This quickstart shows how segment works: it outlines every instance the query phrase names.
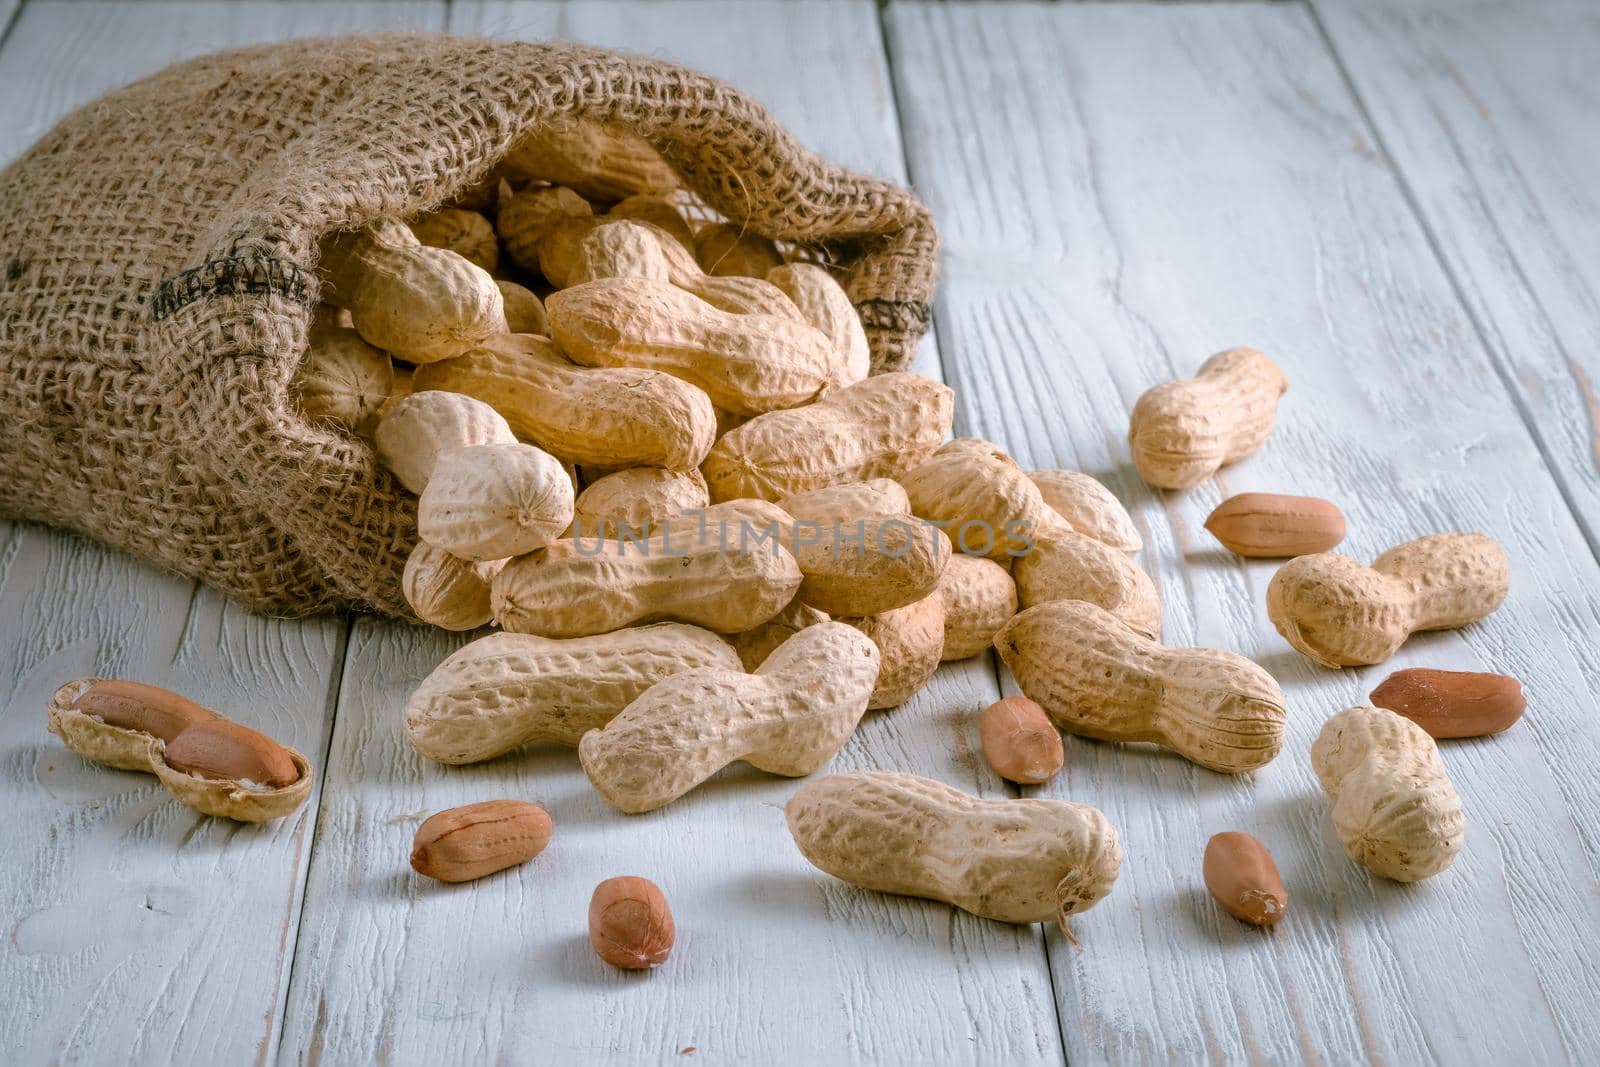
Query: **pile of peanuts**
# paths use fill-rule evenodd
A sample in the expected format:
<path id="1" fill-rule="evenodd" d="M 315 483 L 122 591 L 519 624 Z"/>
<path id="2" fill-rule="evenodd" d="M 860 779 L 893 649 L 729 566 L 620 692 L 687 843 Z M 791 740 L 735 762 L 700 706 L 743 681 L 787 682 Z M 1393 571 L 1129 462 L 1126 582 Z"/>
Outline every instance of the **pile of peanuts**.
<path id="1" fill-rule="evenodd" d="M 825 768 L 867 712 L 911 701 L 942 663 L 996 650 L 1023 691 L 982 713 L 979 738 L 993 769 L 1014 783 L 1043 784 L 1063 766 L 1062 730 L 1092 739 L 1159 744 L 1212 771 L 1237 775 L 1267 765 L 1285 742 L 1285 695 L 1267 670 L 1231 650 L 1163 648 L 1157 586 L 1134 561 L 1143 544 L 1129 513 L 1099 481 L 1072 470 L 1024 470 L 998 446 L 976 438 L 951 439 L 953 392 L 913 372 L 870 376 L 867 338 L 849 298 L 831 273 L 727 222 L 690 222 L 675 172 L 644 142 L 617 131 L 583 126 L 539 132 L 452 207 L 331 237 L 320 262 L 323 298 L 293 390 L 307 418 L 371 439 L 380 462 L 416 497 L 419 541 L 404 570 L 403 592 L 419 619 L 455 631 L 498 626 L 444 660 L 408 701 L 403 729 L 419 754 L 450 765 L 490 760 L 534 741 L 572 746 L 593 787 L 621 812 L 648 812 L 674 802 L 734 761 L 795 778 Z M 984 800 L 910 773 L 823 776 L 798 790 L 785 808 L 796 846 L 821 870 L 872 890 L 931 897 L 1002 922 L 1060 921 L 1109 894 L 1124 856 L 1114 827 L 1094 807 L 1041 798 Z M 1248 492 L 1223 502 L 1206 526 L 1239 556 L 1291 558 L 1269 583 L 1268 614 L 1293 647 L 1326 667 L 1382 663 L 1415 631 L 1464 626 L 1493 612 L 1508 592 L 1506 556 L 1488 537 L 1450 532 L 1406 542 L 1366 566 L 1329 551 L 1344 538 L 1344 516 L 1328 501 Z M 1310 754 L 1349 856 L 1378 874 L 1408 882 L 1445 870 L 1461 846 L 1464 818 L 1433 739 L 1497 732 L 1522 714 L 1521 688 L 1508 677 L 1410 670 L 1328 721 Z M 1213 355 L 1193 378 L 1156 385 L 1137 400 L 1128 436 L 1135 468 L 1154 487 L 1186 490 L 1263 446 L 1288 381 L 1269 357 L 1242 347 Z M 523 800 L 492 800 L 435 814 L 415 833 L 414 869 L 447 882 L 474 879 L 533 859 L 552 838 L 550 815 Z M 138 752 L 129 766 L 210 781 L 245 799 L 275 786 L 234 757 L 179 761 L 187 728 L 108 706 L 84 696 L 52 705 L 52 727 L 84 754 L 103 759 L 108 737 Z M 596 952 L 618 966 L 657 966 L 672 948 L 672 916 L 654 883 L 629 876 L 600 884 L 589 914 Z M 1258 926 L 1280 922 L 1289 899 L 1267 848 L 1251 834 L 1215 835 L 1203 855 L 1203 880 L 1227 912 Z"/>

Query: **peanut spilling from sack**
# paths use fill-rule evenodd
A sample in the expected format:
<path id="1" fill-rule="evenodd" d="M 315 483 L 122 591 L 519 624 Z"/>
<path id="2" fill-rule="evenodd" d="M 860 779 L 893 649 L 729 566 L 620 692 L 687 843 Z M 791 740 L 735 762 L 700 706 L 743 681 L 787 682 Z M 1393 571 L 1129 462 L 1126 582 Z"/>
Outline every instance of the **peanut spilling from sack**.
<path id="1" fill-rule="evenodd" d="M 954 394 L 948 387 L 914 373 L 880 374 L 807 406 L 759 415 L 721 437 L 712 448 L 702 468 L 713 500 L 722 501 L 747 497 L 774 500 L 846 482 L 897 477 L 930 457 L 952 425 Z"/>
<path id="2" fill-rule="evenodd" d="M 451 250 L 492 275 L 498 267 L 499 255 L 498 239 L 492 223 L 481 212 L 448 206 L 414 220 L 410 224 L 410 228 L 421 244 Z"/>
<path id="3" fill-rule="evenodd" d="M 425 490 L 441 454 L 461 447 L 496 444 L 516 444 L 516 439 L 506 421 L 488 405 L 470 397 L 451 392 L 421 391 L 404 396 L 384 414 L 377 427 L 375 441 L 379 460 L 390 469 L 406 488 L 419 495 Z"/>
<path id="4" fill-rule="evenodd" d="M 885 516 L 864 516 L 823 525 L 800 521 L 790 528 L 790 543 L 804 578 L 797 594 L 802 603 L 836 616 L 864 616 L 890 611 L 924 599 L 934 592 L 952 556 L 950 541 L 942 531 L 906 514 Z"/>
<path id="5" fill-rule="evenodd" d="M 350 312 L 354 327 L 365 341 L 411 363 L 429 363 L 460 354 L 482 339 L 507 330 L 502 294 L 489 273 L 452 250 L 422 245 L 404 225 L 385 223 L 369 229 L 336 236 L 325 248 L 322 267 L 327 299 Z"/>
<path id="6" fill-rule="evenodd" d="M 592 368 L 573 365 L 549 339 L 530 335 L 509 335 L 485 340 L 454 359 L 420 368 L 415 388 L 471 396 L 494 409 L 514 433 L 567 462 L 610 468 L 655 466 L 678 470 L 691 470 L 704 459 L 714 440 L 715 414 L 709 397 L 695 385 L 664 372 L 626 368 Z"/>
<path id="7" fill-rule="evenodd" d="M 830 381 L 833 360 L 830 339 L 797 317 L 733 313 L 721 310 L 666 282 L 635 278 L 603 278 L 553 293 L 545 302 L 552 338 L 573 361 L 590 367 L 632 367 L 665 371 L 702 388 L 720 409 L 750 415 L 806 404 L 819 396 Z"/>
<path id="8" fill-rule="evenodd" d="M 424 541 L 465 560 L 484 561 L 519 556 L 551 543 L 568 529 L 572 522 L 574 501 L 573 486 L 560 462 L 534 446 L 515 443 L 466 446 L 442 453 L 418 505 L 418 530 Z"/>
<path id="9" fill-rule="evenodd" d="M 1162 608 L 1153 580 L 1124 553 L 1057 523 L 1035 533 L 1032 551 L 1014 561 L 1011 572 L 1022 608 L 1027 608 L 1062 600 L 1084 601 L 1105 610 L 1141 634 L 1153 638 L 1161 633 Z"/>
<path id="10" fill-rule="evenodd" d="M 930 459 L 900 477 L 917 515 L 944 526 L 962 554 L 1010 562 L 1019 602 L 1024 608 L 1059 599 L 1084 600 L 1105 608 L 1152 637 L 1160 631 L 1160 606 L 1153 582 L 1126 555 L 1126 541 L 1116 548 L 1076 530 L 1046 503 L 1038 484 L 998 447 L 978 438 L 960 438 L 940 448 Z"/>
<path id="11" fill-rule="evenodd" d="M 829 615 L 803 604 L 797 598 L 769 620 L 751 629 L 730 636 L 730 640 L 746 672 L 753 673 L 783 643 L 805 628 L 830 621 Z"/>
<path id="12" fill-rule="evenodd" d="M 639 279 L 656 282 L 668 282 L 719 310 L 739 314 L 761 314 L 802 321 L 811 321 L 782 289 L 768 281 L 756 277 L 708 275 L 668 230 L 645 221 L 617 219 L 610 221 L 598 220 L 573 243 L 555 237 L 541 244 L 541 267 L 548 276 L 563 278 L 565 288 L 603 279 Z M 847 357 L 838 352 L 841 367 Z"/>
<path id="13" fill-rule="evenodd" d="M 421 620 L 446 630 L 459 631 L 471 630 L 486 624 L 492 619 L 490 582 L 504 561 L 473 562 L 426 543 L 419 543 L 408 558 L 402 577 L 402 590 L 407 602 Z"/>
<path id="14" fill-rule="evenodd" d="M 868 333 L 850 295 L 830 271 L 733 219 L 691 223 L 677 173 L 659 150 L 622 128 L 572 121 L 529 130 L 471 196 L 406 223 L 388 219 L 323 242 L 323 299 L 292 394 L 320 432 L 371 434 L 378 458 L 417 499 L 418 542 L 404 568 L 403 593 L 420 619 L 448 629 L 504 628 L 451 654 L 411 695 L 403 727 L 418 754 L 448 764 L 476 763 L 538 742 L 573 746 L 590 783 L 619 810 L 638 814 L 672 803 L 733 762 L 796 778 L 826 767 L 868 712 L 911 702 L 944 662 L 996 650 L 1026 695 L 995 702 L 978 720 L 982 752 L 999 775 L 1022 784 L 1046 783 L 1065 763 L 1059 729 L 1099 740 L 1162 745 L 1216 772 L 1249 772 L 1274 759 L 1285 741 L 1285 696 L 1267 671 L 1231 651 L 1163 648 L 1156 583 L 1132 561 L 1144 544 L 1134 519 L 1104 484 L 1071 469 L 1026 470 L 996 444 L 971 436 L 943 443 L 954 422 L 954 392 L 913 372 L 871 376 Z M 868 889 L 937 899 L 1002 922 L 1060 921 L 1109 894 L 1123 859 L 1117 833 L 1097 809 L 1055 800 L 983 800 L 911 773 L 838 774 L 803 785 L 784 809 L 796 845 L 820 869 Z M 1206 527 L 1243 557 L 1296 556 L 1270 582 L 1268 614 L 1295 647 L 1327 665 L 1381 662 L 1413 631 L 1461 625 L 1489 614 L 1507 593 L 1505 554 L 1477 534 L 1426 538 L 1388 551 L 1369 568 L 1328 552 L 1345 534 L 1337 507 L 1312 498 L 1245 492 L 1218 505 Z M 1460 845 L 1460 808 L 1429 738 L 1503 730 L 1524 707 L 1512 679 L 1410 670 L 1372 693 L 1424 725 L 1369 707 L 1330 719 L 1312 753 L 1347 851 L 1380 873 L 1413 880 L 1446 867 Z M 309 792 L 309 769 L 299 755 L 182 698 L 101 681 L 52 704 L 52 728 L 91 758 L 153 772 L 194 806 L 247 818 L 281 814 Z M 1128 447 L 1150 485 L 1188 489 L 1262 446 L 1288 380 L 1260 351 L 1233 348 L 1207 359 L 1194 378 L 1155 385 L 1131 409 Z M 550 816 L 523 801 L 493 801 L 440 812 L 418 828 L 411 862 L 421 874 L 460 882 L 528 861 L 550 841 Z M 673 948 L 675 923 L 658 886 L 627 876 L 600 883 L 589 905 L 589 938 L 600 958 L 625 969 L 658 966 Z M 1218 833 L 1204 851 L 1203 881 L 1225 911 L 1256 926 L 1281 921 L 1289 898 L 1267 847 L 1247 833 Z"/>
<path id="15" fill-rule="evenodd" d="M 1503 602 L 1509 590 L 1509 566 L 1505 553 L 1496 542 L 1480 534 L 1456 533 L 1427 536 L 1389 549 L 1368 568 L 1345 556 L 1331 553 L 1303 556 L 1290 560 L 1273 576 L 1267 591 L 1267 610 L 1277 630 L 1292 646 L 1321 665 L 1333 668 L 1381 663 L 1393 655 L 1411 634 L 1421 631 L 1458 628 L 1485 618 Z"/>
<path id="16" fill-rule="evenodd" d="M 1142 538 L 1131 516 L 1110 490 L 1093 477 L 1076 471 L 1060 469 L 1031 471 L 1028 476 L 1038 488 L 1043 501 L 1074 531 L 1131 556 L 1139 554 L 1143 547 Z"/>
<path id="17" fill-rule="evenodd" d="M 583 197 L 600 202 L 617 201 L 634 195 L 672 191 L 681 184 L 677 173 L 652 145 L 622 127 L 586 121 L 573 121 L 569 123 L 541 125 L 522 136 L 502 162 L 503 174 L 516 180 L 533 180 L 567 187 Z"/>
<path id="18" fill-rule="evenodd" d="M 942 601 L 943 626 L 942 661 L 962 660 L 990 650 L 995 635 L 1018 611 L 1018 593 L 1012 577 L 1002 566 L 988 559 L 955 554 L 950 559 L 940 580 L 938 594 Z"/>
<path id="19" fill-rule="evenodd" d="M 303 805 L 312 787 L 311 765 L 302 754 L 168 690 L 136 682 L 82 678 L 60 685 L 47 706 L 48 726 L 73 752 L 110 767 L 153 773 L 179 801 L 203 813 L 248 822 L 259 822 L 287 815 Z"/>
<path id="20" fill-rule="evenodd" d="M 918 517 L 940 524 L 963 554 L 1007 561 L 1027 553 L 1029 536 L 1042 529 L 1049 510 L 1035 484 L 1006 453 L 978 439 L 960 439 L 937 450 L 932 457 L 898 477 Z"/>
<path id="21" fill-rule="evenodd" d="M 678 521 L 666 519 L 660 531 L 640 542 L 578 538 L 559 539 L 534 552 L 510 560 L 491 584 L 494 619 L 506 630 L 560 638 L 589 636 L 644 622 L 675 621 L 690 623 L 723 633 L 743 632 L 768 620 L 794 598 L 803 577 L 796 559 L 781 543 L 781 524 L 759 525 L 744 517 L 712 508 Z"/>
<path id="22" fill-rule="evenodd" d="M 636 467 L 617 471 L 594 480 L 578 496 L 575 502 L 572 537 L 617 539 L 649 533 L 674 516 L 702 510 L 709 506 L 708 491 L 699 470 L 677 471 L 656 467 Z"/>
<path id="23" fill-rule="evenodd" d="M 880 654 L 881 668 L 868 705 L 870 710 L 883 710 L 905 704 L 928 684 L 943 658 L 944 620 L 944 599 L 936 592 L 906 606 L 868 616 L 840 619 L 870 637 Z"/>
<path id="24" fill-rule="evenodd" d="M 461 647 L 430 673 L 407 702 L 404 720 L 407 738 L 420 754 L 443 763 L 462 764 L 490 759 L 530 743 L 544 742 L 575 746 L 586 732 L 602 727 L 653 685 L 675 674 L 700 669 L 741 670 L 740 659 L 724 638 L 697 627 L 675 623 L 658 623 L 595 636 L 564 640 L 512 633 L 493 634 Z"/>
<path id="25" fill-rule="evenodd" d="M 793 777 L 808 775 L 826 764 L 850 736 L 867 707 L 878 674 L 879 657 L 872 643 L 852 628 L 831 622 L 804 628 L 774 651 L 753 674 L 708 667 L 673 675 L 645 691 L 605 726 L 586 733 L 579 744 L 579 758 L 591 782 L 617 809 L 629 813 L 649 812 L 677 799 L 732 762 L 742 759 L 763 772 Z"/>
<path id="26" fill-rule="evenodd" d="M 376 424 L 380 408 L 395 390 L 395 372 L 389 355 L 364 341 L 355 329 L 338 325 L 319 315 L 312 324 L 306 358 L 296 372 L 291 388 L 302 412 L 315 419 L 324 419 L 358 433 L 369 433 Z"/>
<path id="27" fill-rule="evenodd" d="M 875 478 L 871 480 L 842 482 L 780 498 L 777 503 L 796 520 L 824 527 L 868 517 L 882 517 L 911 514 L 911 504 L 903 486 L 890 478 Z"/>
<path id="28" fill-rule="evenodd" d="M 694 240 L 696 258 L 707 272 L 716 275 L 744 276 L 764 278 L 783 263 L 782 256 L 771 242 L 735 224 L 715 222 L 703 225 L 696 230 Z"/>

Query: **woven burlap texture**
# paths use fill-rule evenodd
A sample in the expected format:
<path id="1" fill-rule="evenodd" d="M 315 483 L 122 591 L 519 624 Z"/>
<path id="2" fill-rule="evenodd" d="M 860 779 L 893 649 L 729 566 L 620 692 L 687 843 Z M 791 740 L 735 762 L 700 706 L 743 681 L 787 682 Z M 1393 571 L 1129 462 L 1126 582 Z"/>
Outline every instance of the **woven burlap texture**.
<path id="1" fill-rule="evenodd" d="M 259 612 L 294 615 L 354 607 L 410 618 L 398 580 L 415 538 L 415 501 L 378 465 L 367 442 L 304 420 L 290 400 L 289 383 L 306 345 L 318 241 L 329 232 L 431 209 L 487 174 L 523 132 L 542 124 L 586 119 L 624 124 L 655 144 L 708 206 L 766 236 L 811 246 L 846 269 L 846 286 L 869 327 L 876 371 L 904 368 L 927 321 L 937 242 L 927 210 L 905 189 L 831 165 L 805 151 L 754 101 L 721 82 L 660 61 L 563 43 L 500 42 L 444 36 L 392 35 L 304 40 L 216 54 L 178 65 L 102 98 L 68 117 L 0 175 L 0 515 L 63 526 L 220 588 Z"/>

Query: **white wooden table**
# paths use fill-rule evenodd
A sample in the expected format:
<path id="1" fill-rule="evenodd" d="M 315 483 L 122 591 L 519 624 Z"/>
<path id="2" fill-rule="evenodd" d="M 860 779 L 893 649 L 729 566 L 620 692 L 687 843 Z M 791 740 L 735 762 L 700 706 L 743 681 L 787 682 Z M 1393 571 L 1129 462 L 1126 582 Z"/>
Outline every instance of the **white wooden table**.
<path id="1" fill-rule="evenodd" d="M 28 525 L 0 526 L 0 657 L 10 681 L 0 719 L 0 1063 L 938 1062 L 1600 1062 L 1600 144 L 1600 4 L 1581 0 L 1001 5 L 846 2 L 62 3 L 0 0 L 0 159 L 12 158 L 74 105 L 179 57 L 250 41 L 401 26 L 531 38 L 566 37 L 665 56 L 736 81 L 824 155 L 914 185 L 935 211 L 946 245 L 935 332 L 918 366 L 957 388 L 958 430 L 998 440 L 1025 463 L 1095 472 L 1135 511 L 1166 609 L 1166 644 L 1233 647 L 1267 666 L 1291 698 L 1290 742 L 1277 762 L 1247 778 L 1217 776 L 1172 757 L 1068 738 L 1066 771 L 1042 793 L 1100 805 L 1121 830 L 1129 857 L 1113 896 L 1077 921 L 1081 951 L 1050 930 L 996 925 L 936 904 L 864 894 L 809 869 L 786 836 L 780 807 L 796 784 L 737 768 L 658 814 L 623 818 L 592 792 L 569 751 L 446 769 L 417 758 L 399 731 L 400 706 L 415 683 L 464 639 L 364 618 L 281 622 L 250 617 L 218 595 L 80 540 Z M 1485 625 L 1412 641 L 1385 667 L 1328 673 L 1289 650 L 1264 615 L 1271 566 L 1226 556 L 1200 527 L 1218 500 L 1245 489 L 1325 495 L 1345 507 L 1354 556 L 1441 529 L 1483 530 L 1509 548 L 1512 597 Z M 1306 757 L 1321 721 L 1403 665 L 1514 673 L 1531 700 L 1525 720 L 1504 737 L 1448 744 L 1443 755 L 1469 812 L 1468 846 L 1449 873 L 1412 887 L 1376 881 L 1343 858 Z M 42 705 L 58 681 L 93 672 L 172 686 L 296 744 L 325 772 L 317 795 L 298 816 L 259 829 L 205 819 L 173 802 L 151 778 L 89 766 L 45 733 Z M 1128 406 L 1143 389 L 1237 343 L 1271 352 L 1293 382 L 1265 450 L 1187 494 L 1153 492 L 1130 472 L 1124 442 Z M 992 660 L 948 666 L 910 706 L 869 718 L 834 766 L 913 770 L 992 797 L 1008 793 L 976 754 L 975 713 L 1002 692 Z M 405 862 L 415 824 L 437 808 L 502 794 L 536 799 L 554 814 L 556 842 L 532 867 L 459 888 L 419 880 Z M 651 975 L 619 974 L 592 957 L 583 930 L 589 889 L 613 873 L 644 873 L 665 886 L 680 927 L 672 963 Z M 1290 920 L 1267 935 L 1220 916 L 1198 882 L 1204 840 L 1235 827 L 1269 842 L 1294 894 Z"/>

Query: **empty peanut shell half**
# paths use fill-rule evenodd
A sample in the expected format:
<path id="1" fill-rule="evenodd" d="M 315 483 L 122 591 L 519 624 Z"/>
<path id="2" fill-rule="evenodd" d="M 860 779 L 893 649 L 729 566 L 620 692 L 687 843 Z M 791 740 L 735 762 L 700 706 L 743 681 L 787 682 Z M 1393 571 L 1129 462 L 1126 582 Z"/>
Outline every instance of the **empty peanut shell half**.
<path id="1" fill-rule="evenodd" d="M 311 793 L 312 777 L 309 761 L 300 753 L 173 692 L 143 683 L 80 677 L 57 688 L 47 708 L 48 726 L 75 753 L 106 766 L 155 774 L 177 799 L 202 813 L 248 822 L 260 822 L 287 815 L 300 807 Z"/>
<path id="2" fill-rule="evenodd" d="M 1219 505 L 1206 520 L 1205 527 L 1229 550 L 1241 556 L 1256 558 L 1284 558 L 1327 551 L 1341 542 L 1345 534 L 1345 519 L 1333 503 L 1318 498 L 1259 493 L 1243 493 L 1229 498 Z"/>
<path id="3" fill-rule="evenodd" d="M 1369 695 L 1373 704 L 1396 712 L 1415 722 L 1436 739 L 1467 738 L 1497 733 L 1510 727 L 1521 717 L 1526 707 L 1526 700 L 1520 684 L 1515 678 L 1493 673 L 1458 672 L 1423 668 L 1410 668 L 1393 673 Z"/>

